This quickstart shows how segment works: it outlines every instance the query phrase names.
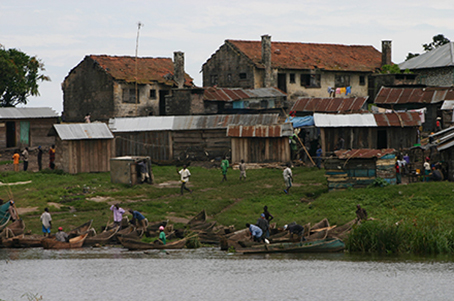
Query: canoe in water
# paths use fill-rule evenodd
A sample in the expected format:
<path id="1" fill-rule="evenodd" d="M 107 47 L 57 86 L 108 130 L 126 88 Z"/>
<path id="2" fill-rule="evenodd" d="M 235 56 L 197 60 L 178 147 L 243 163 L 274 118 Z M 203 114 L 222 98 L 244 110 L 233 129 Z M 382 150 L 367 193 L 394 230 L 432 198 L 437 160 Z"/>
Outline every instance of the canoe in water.
<path id="1" fill-rule="evenodd" d="M 242 248 L 235 250 L 239 253 L 247 254 L 262 253 L 319 253 L 336 252 L 340 252 L 345 249 L 345 245 L 343 241 L 339 239 L 335 238 L 328 238 L 321 240 L 309 241 L 307 242 L 305 241 L 297 243 L 287 243 L 265 244 L 256 245 L 246 248 Z"/>
<path id="2" fill-rule="evenodd" d="M 117 237 L 122 245 L 126 248 L 130 250 L 139 250 L 160 249 L 181 249 L 185 247 L 187 239 L 185 238 L 182 239 L 174 242 L 168 243 L 164 245 L 151 243 L 146 243 L 139 240 L 131 239 L 121 237 Z"/>
<path id="3" fill-rule="evenodd" d="M 117 232 L 119 228 L 120 227 L 115 227 L 115 228 L 102 232 L 99 234 L 92 237 L 88 237 L 85 239 L 84 246 L 91 246 L 97 244 L 107 244 L 113 237 Z"/>
<path id="4" fill-rule="evenodd" d="M 84 234 L 70 239 L 69 242 L 64 242 L 58 241 L 54 238 L 47 238 L 42 240 L 42 244 L 45 250 L 46 249 L 66 249 L 81 248 L 83 245 L 85 240 L 88 235 L 88 233 Z"/>

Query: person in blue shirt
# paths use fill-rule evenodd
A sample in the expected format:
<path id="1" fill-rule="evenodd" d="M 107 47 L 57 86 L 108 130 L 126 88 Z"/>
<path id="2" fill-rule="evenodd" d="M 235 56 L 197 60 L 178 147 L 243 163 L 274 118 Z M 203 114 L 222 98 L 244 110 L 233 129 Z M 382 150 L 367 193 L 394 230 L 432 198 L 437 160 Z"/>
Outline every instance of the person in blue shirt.
<path id="1" fill-rule="evenodd" d="M 251 232 L 251 236 L 253 240 L 257 242 L 261 242 L 262 240 L 263 231 L 258 227 L 258 226 L 247 223 L 246 226 L 249 230 Z"/>
<path id="2" fill-rule="evenodd" d="M 146 228 L 148 225 L 148 221 L 140 212 L 136 211 L 130 209 L 129 211 L 132 215 L 132 221 L 131 219 L 130 223 L 136 226 L 137 228 L 142 229 Z"/>
<path id="3" fill-rule="evenodd" d="M 318 145 L 316 152 L 316 164 L 317 168 L 321 169 L 321 161 L 322 153 L 322 149 L 320 145 Z"/>

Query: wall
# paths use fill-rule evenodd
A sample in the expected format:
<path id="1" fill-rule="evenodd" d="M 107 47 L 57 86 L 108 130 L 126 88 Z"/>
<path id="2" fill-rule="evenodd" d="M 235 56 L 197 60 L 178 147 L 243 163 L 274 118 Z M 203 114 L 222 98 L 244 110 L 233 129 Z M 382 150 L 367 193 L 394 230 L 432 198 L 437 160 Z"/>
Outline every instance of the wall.
<path id="1" fill-rule="evenodd" d="M 290 162 L 290 147 L 288 141 L 288 137 L 282 137 L 280 138 L 232 138 L 232 162 L 239 162 L 243 159 L 248 163 L 273 162 Z"/>
<path id="2" fill-rule="evenodd" d="M 49 146 L 55 143 L 55 137 L 51 136 L 48 136 L 48 134 L 54 124 L 56 124 L 58 120 L 57 118 L 42 118 L 38 119 L 32 119 L 10 120 L 0 120 L 0 148 L 7 148 L 7 143 L 6 122 L 15 122 L 15 127 L 16 147 L 22 148 L 26 146 L 31 147 L 39 146 L 40 145 L 45 146 Z M 21 121 L 25 121 L 30 123 L 29 140 L 29 145 L 22 145 L 20 142 L 20 127 Z"/>
<path id="3" fill-rule="evenodd" d="M 165 101 L 166 105 L 166 115 L 195 115 L 206 114 L 203 99 L 204 89 L 173 89 L 171 95 L 167 96 Z"/>
<path id="4" fill-rule="evenodd" d="M 428 86 L 433 86 L 448 87 L 454 85 L 454 67 L 446 67 L 442 68 L 438 68 L 424 69 L 415 70 L 413 71 L 418 74 L 417 81 L 420 84 L 424 84 Z"/>
<path id="5" fill-rule="evenodd" d="M 186 157 L 189 157 L 186 159 L 192 159 L 193 156 L 196 160 L 205 160 L 217 158 L 221 158 L 224 156 L 229 156 L 231 147 L 231 139 L 226 136 L 226 129 L 201 130 L 186 130 L 173 132 L 173 143 L 174 159 L 178 159 L 182 160 Z"/>
<path id="6" fill-rule="evenodd" d="M 165 131 L 150 131 L 148 132 L 138 132 L 114 133 L 115 137 L 115 141 L 116 157 L 129 156 L 149 156 L 152 161 L 156 162 L 172 160 L 173 158 L 173 152 L 171 132 Z"/>

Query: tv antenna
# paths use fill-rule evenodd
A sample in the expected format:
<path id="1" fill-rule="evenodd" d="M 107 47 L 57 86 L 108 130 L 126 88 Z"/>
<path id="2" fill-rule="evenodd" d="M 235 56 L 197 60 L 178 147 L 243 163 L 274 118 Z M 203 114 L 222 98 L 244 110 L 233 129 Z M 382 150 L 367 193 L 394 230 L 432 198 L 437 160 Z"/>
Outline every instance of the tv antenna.
<path id="1" fill-rule="evenodd" d="M 138 92 L 138 82 L 137 84 L 138 78 L 138 61 L 137 63 L 138 57 L 138 53 L 139 37 L 140 29 L 145 25 L 139 21 L 137 24 L 137 35 L 136 40 L 135 59 L 135 105 L 136 117 L 137 115 L 137 106 L 139 97 Z"/>

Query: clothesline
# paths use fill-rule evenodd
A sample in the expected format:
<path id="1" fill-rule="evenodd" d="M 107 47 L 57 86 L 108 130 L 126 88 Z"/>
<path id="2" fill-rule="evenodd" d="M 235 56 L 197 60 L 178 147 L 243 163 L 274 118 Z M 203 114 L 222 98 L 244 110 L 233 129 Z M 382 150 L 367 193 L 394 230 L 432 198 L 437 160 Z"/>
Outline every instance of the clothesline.
<path id="1" fill-rule="evenodd" d="M 335 95 L 336 94 L 345 94 L 346 96 L 352 93 L 351 90 L 351 86 L 347 86 L 345 87 L 336 87 L 338 88 L 332 87 L 328 87 L 327 92 L 328 92 L 330 97 Z"/>

